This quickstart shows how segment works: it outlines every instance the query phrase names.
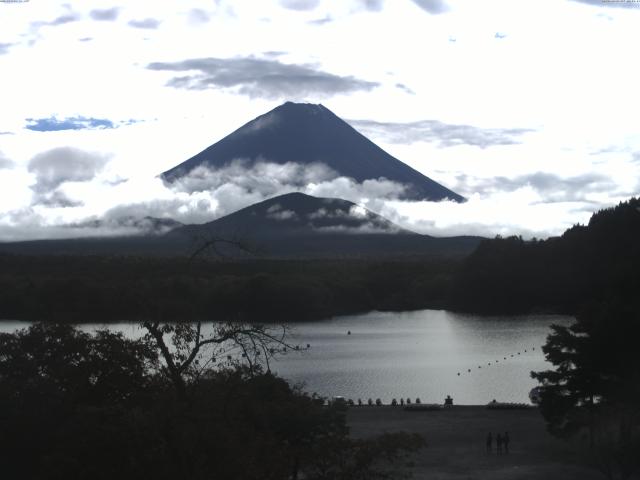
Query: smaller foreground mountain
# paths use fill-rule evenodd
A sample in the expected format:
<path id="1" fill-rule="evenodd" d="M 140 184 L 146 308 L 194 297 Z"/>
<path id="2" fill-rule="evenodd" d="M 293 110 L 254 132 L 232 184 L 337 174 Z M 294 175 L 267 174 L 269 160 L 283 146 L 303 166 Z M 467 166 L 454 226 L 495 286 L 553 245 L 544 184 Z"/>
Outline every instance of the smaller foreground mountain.
<path id="1" fill-rule="evenodd" d="M 202 243 L 214 239 L 234 240 L 251 250 L 264 254 L 275 256 L 299 257 L 336 256 L 431 254 L 469 254 L 481 239 L 473 237 L 436 238 L 419 234 L 402 228 L 381 216 L 349 201 L 335 198 L 319 198 L 296 192 L 275 197 L 245 208 L 224 217 L 202 225 L 190 225 L 173 230 L 166 235 L 171 238 L 182 237 L 191 239 L 194 244 Z M 222 246 L 223 252 L 229 252 L 229 247 Z M 238 251 L 231 246 L 230 251 Z"/>
<path id="2" fill-rule="evenodd" d="M 460 237 L 438 238 L 423 235 L 404 229 L 385 218 L 349 201 L 335 198 L 319 198 L 299 193 L 290 193 L 266 200 L 205 224 L 183 226 L 177 222 L 165 219 L 161 222 L 152 222 L 145 218 L 141 224 L 155 226 L 144 230 L 138 235 L 29 241 L 8 243 L 0 243 L 0 253 L 40 255 L 125 255 L 148 256 L 189 256 L 215 239 L 223 241 L 215 243 L 217 253 L 234 257 L 317 258 L 425 255 L 468 255 L 482 239 L 478 237 Z M 168 233 L 162 234 L 158 232 L 173 227 Z M 127 224 L 140 224 L 129 219 Z M 103 224 L 98 221 L 96 227 Z"/>
<path id="3" fill-rule="evenodd" d="M 211 234 L 222 237 L 239 237 L 246 236 L 263 238 L 273 236 L 277 237 L 336 234 L 392 234 L 417 235 L 412 232 L 401 228 L 383 217 L 372 212 L 349 201 L 336 198 L 319 198 L 295 192 L 278 196 L 255 204 L 203 225 L 190 225 L 172 230 L 171 235 Z"/>

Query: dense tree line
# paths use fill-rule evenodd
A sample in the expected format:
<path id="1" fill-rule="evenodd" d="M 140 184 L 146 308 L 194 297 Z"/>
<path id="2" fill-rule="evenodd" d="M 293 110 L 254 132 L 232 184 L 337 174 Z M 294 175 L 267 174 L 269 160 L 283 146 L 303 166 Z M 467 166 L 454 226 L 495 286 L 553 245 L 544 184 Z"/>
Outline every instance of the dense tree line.
<path id="1" fill-rule="evenodd" d="M 255 257 L 243 260 L 225 260 L 122 256 L 29 256 L 0 254 L 0 318 L 75 322 L 140 320 L 145 318 L 182 319 L 233 319 L 268 321 L 298 321 L 372 310 L 406 310 L 424 308 L 444 308 L 482 313 L 510 313 L 543 312 L 576 313 L 585 302 L 613 297 L 632 298 L 640 288 L 640 200 L 632 199 L 615 207 L 596 212 L 587 226 L 573 226 L 560 237 L 528 241 L 518 237 L 499 238 L 483 241 L 470 256 L 441 258 L 413 256 L 375 259 L 368 258 L 272 260 Z"/>
<path id="2" fill-rule="evenodd" d="M 446 305 L 458 260 L 415 257 L 396 259 L 292 260 L 268 260 L 256 258 L 245 260 L 226 260 L 143 257 L 47 256 L 0 255 L 0 318 L 39 321 L 83 322 L 138 321 L 149 318 L 175 321 L 205 319 L 209 320 L 294 321 L 325 318 L 334 315 L 375 310 L 404 310 L 432 307 L 441 308 Z"/>
<path id="3" fill-rule="evenodd" d="M 518 313 L 535 311 L 577 313 L 586 303 L 614 298 L 623 299 L 634 299 L 640 289 L 640 199 L 634 198 L 615 207 L 596 212 L 586 226 L 575 226 L 566 231 L 562 236 L 545 240 L 526 241 L 519 237 L 499 238 L 483 241 L 475 251 L 466 259 L 456 278 L 450 305 L 457 309 L 485 313 Z"/>
<path id="4" fill-rule="evenodd" d="M 150 335 L 135 341 L 107 331 L 89 334 L 78 331 L 70 325 L 36 324 L 13 334 L 0 334 L 0 462 L 3 478 L 54 479 L 207 479 L 211 478 L 238 479 L 398 479 L 404 475 L 407 455 L 424 446 L 423 440 L 416 435 L 398 433 L 362 440 L 348 437 L 344 407 L 338 404 L 325 406 L 323 400 L 307 394 L 253 365 L 228 362 L 198 369 L 198 375 L 183 374 L 185 390 L 180 392 L 169 374 L 167 359 L 180 360 L 180 341 L 195 345 L 189 330 L 169 329 L 174 347 L 167 358 Z"/>

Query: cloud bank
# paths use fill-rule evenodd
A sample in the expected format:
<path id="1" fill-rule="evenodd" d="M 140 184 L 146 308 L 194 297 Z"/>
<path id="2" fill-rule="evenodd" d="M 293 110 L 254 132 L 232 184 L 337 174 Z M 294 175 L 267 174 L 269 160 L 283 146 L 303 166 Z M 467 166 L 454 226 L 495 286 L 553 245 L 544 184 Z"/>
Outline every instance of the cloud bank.
<path id="1" fill-rule="evenodd" d="M 310 96 L 327 96 L 351 93 L 359 91 L 369 91 L 377 87 L 380 83 L 367 81 L 350 76 L 341 76 L 322 71 L 313 64 L 286 64 L 274 59 L 263 59 L 247 57 L 237 58 L 207 58 L 191 59 L 175 62 L 156 62 L 146 65 L 149 70 L 176 72 L 185 72 L 186 74 L 171 78 L 166 85 L 181 89 L 202 90 L 217 88 L 228 90 L 254 98 L 276 99 L 283 98 L 298 98 Z"/>
<path id="2" fill-rule="evenodd" d="M 90 11 L 90 16 L 93 20 L 100 21 L 114 21 L 118 18 L 120 9 L 117 7 L 106 9 L 95 9 Z"/>
<path id="3" fill-rule="evenodd" d="M 447 124 L 436 120 L 425 120 L 405 123 L 383 122 L 368 120 L 349 120 L 348 122 L 357 129 L 363 131 L 366 135 L 374 136 L 390 143 L 409 144 L 420 141 L 436 143 L 441 148 L 463 145 L 475 146 L 483 149 L 489 147 L 499 145 L 511 145 L 521 143 L 520 137 L 535 130 L 520 128 L 483 128 L 466 125 Z"/>
<path id="4" fill-rule="evenodd" d="M 9 158 L 7 158 L 0 150 L 0 170 L 5 169 L 9 169 L 13 168 L 14 164 Z"/>
<path id="5" fill-rule="evenodd" d="M 450 9 L 444 0 L 412 0 L 415 4 L 425 11 L 431 14 L 441 14 L 446 12 Z"/>
<path id="6" fill-rule="evenodd" d="M 146 19 L 134 20 L 130 20 L 127 24 L 135 28 L 144 29 L 157 29 L 161 23 L 159 20 L 152 18 L 144 18 Z"/>
<path id="7" fill-rule="evenodd" d="M 60 147 L 35 155 L 28 164 L 28 171 L 35 175 L 36 182 L 31 187 L 34 193 L 32 205 L 39 205 L 51 208 L 72 208 L 84 205 L 84 201 L 70 198 L 59 187 L 67 182 L 87 182 L 93 179 L 103 169 L 107 162 L 105 155 L 88 152 L 70 147 Z"/>
<path id="8" fill-rule="evenodd" d="M 307 11 L 314 10 L 320 4 L 320 0 L 281 0 L 280 2 L 281 6 L 288 9 L 302 11 Z"/>
<path id="9" fill-rule="evenodd" d="M 637 2 L 625 0 L 572 0 L 572 1 L 594 6 L 602 7 L 619 8 L 636 8 L 640 9 L 640 4 Z"/>
<path id="10" fill-rule="evenodd" d="M 131 178 L 126 181 L 112 181 L 105 156 L 66 147 L 45 151 L 33 157 L 26 167 L 34 182 L 28 188 L 32 194 L 22 206 L 15 205 L 0 213 L 0 240 L 147 233 L 162 233 L 178 222 L 184 224 L 205 223 L 253 204 L 281 194 L 298 191 L 314 196 L 346 199 L 382 216 L 401 228 L 435 236 L 468 235 L 492 236 L 519 234 L 525 237 L 557 235 L 573 224 L 586 222 L 593 211 L 626 198 L 609 177 L 595 172 L 572 176 L 564 176 L 542 171 L 531 174 L 490 178 L 461 174 L 453 187 L 469 199 L 464 205 L 453 202 L 415 202 L 400 200 L 405 186 L 382 178 L 359 183 L 350 178 L 341 176 L 322 163 L 307 165 L 294 163 L 278 164 L 262 159 L 253 164 L 239 158 L 221 169 L 198 168 L 171 184 L 165 184 L 161 178 Z M 15 164 L 0 156 L 0 180 L 9 185 L 16 182 L 7 179 L 17 171 Z M 294 213 L 281 209 L 270 213 L 281 220 L 289 220 Z"/>

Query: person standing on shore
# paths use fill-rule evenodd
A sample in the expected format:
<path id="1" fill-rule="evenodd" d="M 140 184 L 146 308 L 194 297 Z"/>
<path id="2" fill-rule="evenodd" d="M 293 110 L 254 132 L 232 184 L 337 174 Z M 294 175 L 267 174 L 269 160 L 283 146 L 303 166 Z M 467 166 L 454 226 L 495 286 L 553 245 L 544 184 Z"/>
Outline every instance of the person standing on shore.
<path id="1" fill-rule="evenodd" d="M 509 453 L 509 442 L 510 440 L 508 432 L 505 432 L 503 438 L 503 442 L 505 455 Z"/>
<path id="2" fill-rule="evenodd" d="M 493 439 L 492 434 L 493 433 L 489 432 L 486 438 L 486 449 L 487 453 L 491 453 L 492 451 L 492 445 Z"/>
<path id="3" fill-rule="evenodd" d="M 498 433 L 496 437 L 496 441 L 497 453 L 498 455 L 502 454 L 503 439 L 500 433 Z"/>

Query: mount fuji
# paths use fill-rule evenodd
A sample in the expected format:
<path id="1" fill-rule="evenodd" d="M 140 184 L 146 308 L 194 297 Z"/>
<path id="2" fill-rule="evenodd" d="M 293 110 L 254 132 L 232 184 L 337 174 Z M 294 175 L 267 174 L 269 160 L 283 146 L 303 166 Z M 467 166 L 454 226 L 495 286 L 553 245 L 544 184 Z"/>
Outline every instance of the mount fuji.
<path id="1" fill-rule="evenodd" d="M 437 201 L 448 199 L 458 202 L 466 201 L 463 197 L 415 170 L 386 152 L 322 105 L 288 102 L 258 117 L 186 161 L 161 174 L 164 181 L 170 184 L 188 175 L 199 167 L 216 170 L 227 167 L 234 161 L 241 160 L 249 167 L 260 160 L 277 164 L 295 163 L 305 166 L 322 164 L 338 175 L 350 178 L 359 183 L 369 180 L 385 179 L 402 185 L 404 189 L 399 199 Z"/>

